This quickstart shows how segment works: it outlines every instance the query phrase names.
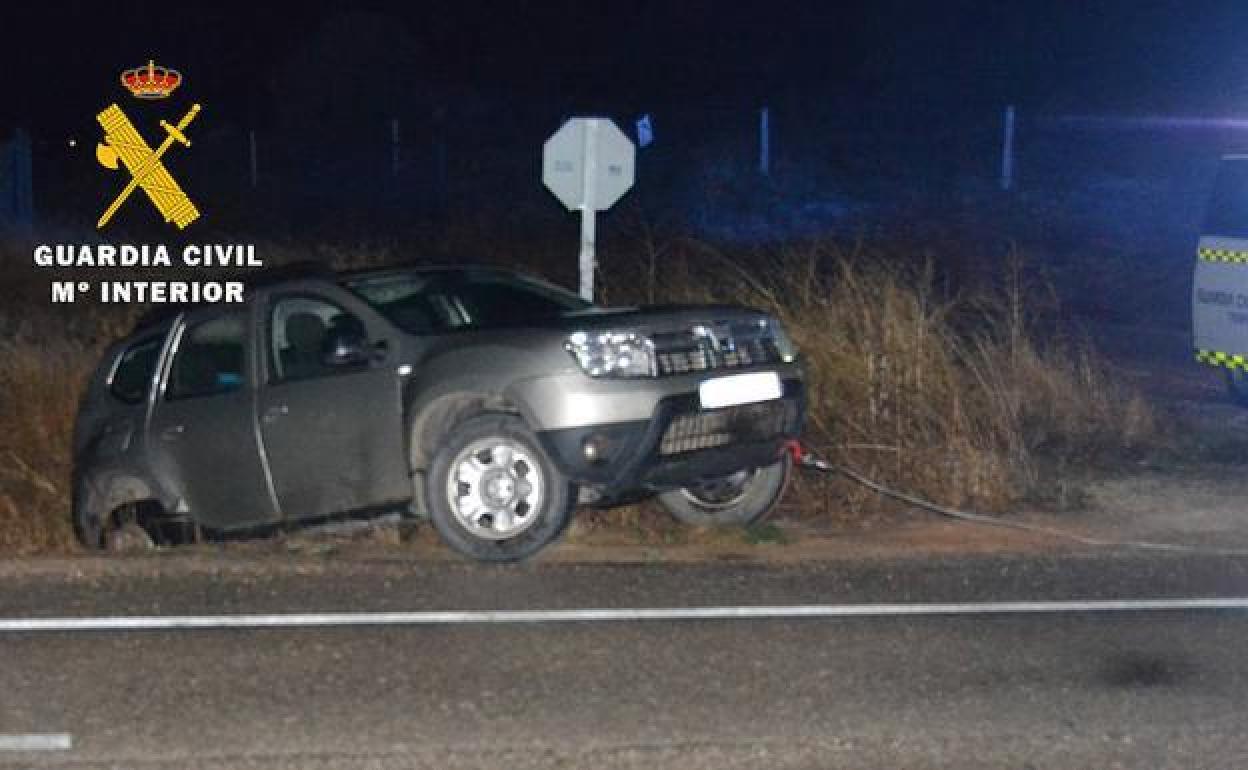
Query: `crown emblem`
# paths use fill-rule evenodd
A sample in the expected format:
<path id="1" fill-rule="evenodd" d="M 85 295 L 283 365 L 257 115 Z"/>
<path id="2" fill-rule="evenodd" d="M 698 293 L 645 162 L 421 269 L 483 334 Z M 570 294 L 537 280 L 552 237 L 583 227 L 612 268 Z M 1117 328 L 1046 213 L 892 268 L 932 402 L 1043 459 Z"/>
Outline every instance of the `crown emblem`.
<path id="1" fill-rule="evenodd" d="M 180 72 L 166 67 L 155 65 L 154 60 L 149 60 L 147 65 L 128 70 L 121 74 L 121 84 L 132 93 L 135 97 L 143 99 L 158 99 L 167 97 L 182 83 L 182 76 Z"/>

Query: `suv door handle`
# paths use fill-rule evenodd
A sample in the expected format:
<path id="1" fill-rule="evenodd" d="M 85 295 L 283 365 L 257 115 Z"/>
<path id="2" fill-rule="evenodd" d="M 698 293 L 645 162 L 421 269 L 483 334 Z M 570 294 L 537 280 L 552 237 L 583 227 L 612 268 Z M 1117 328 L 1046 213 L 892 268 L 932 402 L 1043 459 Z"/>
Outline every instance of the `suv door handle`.
<path id="1" fill-rule="evenodd" d="M 289 407 L 283 404 L 267 407 L 262 416 L 262 421 L 266 423 L 272 423 L 289 413 Z"/>
<path id="2" fill-rule="evenodd" d="M 160 434 L 162 439 L 166 441 L 173 441 L 178 439 L 185 431 L 185 425 L 181 424 L 175 424 L 164 429 Z"/>

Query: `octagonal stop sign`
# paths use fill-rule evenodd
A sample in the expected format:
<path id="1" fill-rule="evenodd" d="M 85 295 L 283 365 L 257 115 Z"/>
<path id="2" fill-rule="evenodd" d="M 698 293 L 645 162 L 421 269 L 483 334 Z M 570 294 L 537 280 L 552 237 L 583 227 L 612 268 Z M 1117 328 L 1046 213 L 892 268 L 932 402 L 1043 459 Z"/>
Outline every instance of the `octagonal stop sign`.
<path id="1" fill-rule="evenodd" d="M 545 142 L 543 152 L 543 184 L 570 210 L 603 211 L 610 207 L 633 186 L 635 170 L 635 147 L 629 138 L 609 118 L 591 117 L 576 117 L 568 120 Z"/>

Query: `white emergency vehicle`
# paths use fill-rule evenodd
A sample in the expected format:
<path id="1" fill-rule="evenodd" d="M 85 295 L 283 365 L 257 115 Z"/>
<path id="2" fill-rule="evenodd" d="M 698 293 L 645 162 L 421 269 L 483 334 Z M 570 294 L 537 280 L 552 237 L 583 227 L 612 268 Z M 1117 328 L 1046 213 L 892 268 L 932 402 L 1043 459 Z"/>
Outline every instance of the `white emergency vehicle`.
<path id="1" fill-rule="evenodd" d="M 1198 246 L 1193 279 L 1192 314 L 1193 347 L 1198 361 L 1224 370 L 1232 399 L 1248 407 L 1248 155 L 1233 155 L 1224 157 L 1217 175 Z"/>

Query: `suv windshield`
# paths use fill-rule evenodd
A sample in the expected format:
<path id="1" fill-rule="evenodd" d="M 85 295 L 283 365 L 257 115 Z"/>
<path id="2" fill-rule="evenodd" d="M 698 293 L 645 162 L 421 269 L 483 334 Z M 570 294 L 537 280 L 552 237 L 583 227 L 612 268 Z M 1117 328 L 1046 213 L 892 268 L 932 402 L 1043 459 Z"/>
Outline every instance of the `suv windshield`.
<path id="1" fill-rule="evenodd" d="M 1241 238 L 1248 238 L 1248 159 L 1228 159 L 1221 164 L 1210 201 L 1203 234 L 1208 235 Z"/>
<path id="2" fill-rule="evenodd" d="M 398 326 L 409 333 L 422 334 L 500 326 L 519 326 L 529 322 L 560 317 L 568 313 L 587 309 L 592 306 L 572 293 L 541 281 L 509 273 L 482 270 L 478 271 L 416 271 L 363 277 L 348 281 L 345 285 Z"/>

